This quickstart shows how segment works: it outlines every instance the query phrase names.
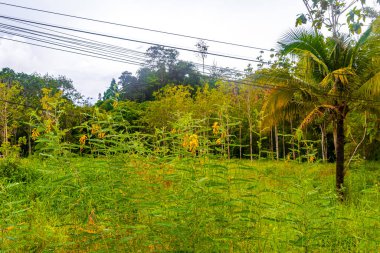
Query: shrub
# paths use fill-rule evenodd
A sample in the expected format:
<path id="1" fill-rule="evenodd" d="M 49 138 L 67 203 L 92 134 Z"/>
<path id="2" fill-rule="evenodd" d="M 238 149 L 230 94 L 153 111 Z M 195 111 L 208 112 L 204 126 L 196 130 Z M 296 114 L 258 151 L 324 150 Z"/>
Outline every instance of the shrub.
<path id="1" fill-rule="evenodd" d="M 8 182 L 26 182 L 26 183 L 34 181 L 38 176 L 38 175 L 37 171 L 33 168 L 28 168 L 22 165 L 19 161 L 12 159 L 4 159 L 0 160 L 0 177 L 6 178 Z"/>

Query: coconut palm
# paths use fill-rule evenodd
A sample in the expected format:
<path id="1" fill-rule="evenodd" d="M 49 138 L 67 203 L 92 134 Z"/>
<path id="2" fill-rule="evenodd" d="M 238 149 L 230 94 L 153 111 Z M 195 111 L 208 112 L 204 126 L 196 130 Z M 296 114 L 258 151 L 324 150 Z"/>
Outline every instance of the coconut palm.
<path id="1" fill-rule="evenodd" d="M 373 25 L 356 40 L 348 36 L 342 36 L 338 38 L 326 38 L 321 34 L 317 34 L 313 31 L 299 29 L 290 31 L 279 43 L 283 54 L 294 56 L 298 62 L 295 70 L 291 72 L 283 69 L 270 70 L 271 74 L 270 79 L 263 75 L 257 78 L 274 85 L 269 97 L 263 108 L 264 112 L 272 119 L 279 119 L 284 116 L 290 117 L 296 115 L 304 118 L 300 127 L 303 127 L 317 118 L 330 119 L 333 125 L 336 157 L 336 185 L 339 195 L 343 197 L 342 187 L 344 182 L 345 166 L 344 152 L 345 134 L 344 129 L 346 116 L 349 112 L 359 109 L 379 111 L 380 77 L 380 36 L 377 27 Z"/>

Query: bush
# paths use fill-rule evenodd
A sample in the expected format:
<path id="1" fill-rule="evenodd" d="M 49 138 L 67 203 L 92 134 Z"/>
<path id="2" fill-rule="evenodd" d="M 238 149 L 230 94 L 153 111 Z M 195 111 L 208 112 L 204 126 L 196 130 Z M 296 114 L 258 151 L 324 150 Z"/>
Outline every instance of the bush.
<path id="1" fill-rule="evenodd" d="M 16 160 L 12 159 L 3 159 L 1 160 L 0 161 L 0 177 L 6 178 L 8 182 L 27 182 L 25 183 L 31 182 L 37 179 L 38 175 L 37 171 L 35 169 L 29 168 L 22 166 L 20 162 Z"/>

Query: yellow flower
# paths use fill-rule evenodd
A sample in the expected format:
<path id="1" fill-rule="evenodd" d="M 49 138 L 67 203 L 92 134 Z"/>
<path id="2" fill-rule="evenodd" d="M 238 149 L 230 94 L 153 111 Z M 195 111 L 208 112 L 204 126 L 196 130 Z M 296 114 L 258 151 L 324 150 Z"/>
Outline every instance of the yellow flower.
<path id="1" fill-rule="evenodd" d="M 45 128 L 45 133 L 47 133 L 51 132 L 53 124 L 52 120 L 50 119 L 48 119 L 44 121 L 45 126 L 46 130 Z"/>
<path id="2" fill-rule="evenodd" d="M 93 135 L 97 133 L 99 130 L 100 132 L 101 127 L 100 126 L 96 124 L 92 124 L 91 130 L 91 134 L 93 134 Z"/>
<path id="3" fill-rule="evenodd" d="M 222 143 L 220 138 L 216 140 L 216 144 L 219 145 Z"/>
<path id="4" fill-rule="evenodd" d="M 184 137 L 182 145 L 185 149 L 186 148 L 189 146 L 189 136 L 186 134 Z"/>
<path id="5" fill-rule="evenodd" d="M 32 131 L 32 139 L 35 140 L 40 136 L 40 133 L 39 132 L 35 127 Z"/>
<path id="6" fill-rule="evenodd" d="M 316 159 L 314 156 L 310 156 L 309 158 L 309 162 L 313 163 Z"/>
<path id="7" fill-rule="evenodd" d="M 82 146 L 86 144 L 85 143 L 88 137 L 86 136 L 88 135 L 82 135 L 79 140 L 79 141 Z"/>
<path id="8" fill-rule="evenodd" d="M 104 132 L 100 132 L 99 134 L 98 132 L 98 138 L 103 139 L 105 137 L 105 133 Z"/>
<path id="9" fill-rule="evenodd" d="M 216 135 L 219 133 L 219 128 L 221 127 L 217 124 L 220 124 L 218 122 L 214 122 L 212 128 L 213 130 L 213 134 Z"/>
<path id="10" fill-rule="evenodd" d="M 184 137 L 183 141 L 182 146 L 187 149 L 194 154 L 195 154 L 196 150 L 199 146 L 199 144 L 198 135 L 194 134 L 190 135 L 190 137 L 187 133 Z"/>
<path id="11" fill-rule="evenodd" d="M 171 131 L 171 134 L 176 134 L 177 130 L 176 132 L 176 129 L 173 128 Z"/>
<path id="12" fill-rule="evenodd" d="M 197 148 L 199 147 L 198 135 L 194 134 L 190 136 L 189 141 L 190 139 L 189 144 L 189 151 L 193 153 L 195 153 Z"/>

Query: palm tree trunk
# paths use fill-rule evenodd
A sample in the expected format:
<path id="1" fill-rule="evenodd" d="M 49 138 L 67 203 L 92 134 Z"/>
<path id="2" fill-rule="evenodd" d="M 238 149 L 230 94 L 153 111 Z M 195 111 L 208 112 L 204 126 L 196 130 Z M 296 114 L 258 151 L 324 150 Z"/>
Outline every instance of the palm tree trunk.
<path id="1" fill-rule="evenodd" d="M 336 127 L 336 148 L 335 146 L 336 152 L 336 188 L 339 196 L 342 201 L 344 196 L 343 190 L 344 178 L 344 144 L 345 140 L 344 127 L 344 117 L 343 112 L 339 112 L 337 116 Z"/>

